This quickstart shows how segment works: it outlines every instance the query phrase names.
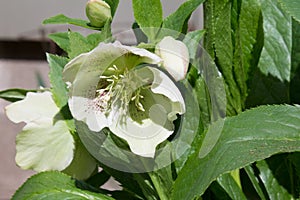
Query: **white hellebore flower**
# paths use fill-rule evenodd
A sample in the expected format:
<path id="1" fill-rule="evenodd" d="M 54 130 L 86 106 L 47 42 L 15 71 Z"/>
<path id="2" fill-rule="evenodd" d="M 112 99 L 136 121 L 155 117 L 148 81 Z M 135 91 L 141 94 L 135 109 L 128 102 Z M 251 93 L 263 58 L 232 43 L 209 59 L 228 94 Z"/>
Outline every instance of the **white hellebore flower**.
<path id="1" fill-rule="evenodd" d="M 162 65 L 170 74 L 176 81 L 183 80 L 185 77 L 188 69 L 189 61 L 189 54 L 188 49 L 184 43 L 169 36 L 166 36 L 157 44 L 155 49 L 155 53 L 161 57 L 163 61 Z"/>
<path id="2" fill-rule="evenodd" d="M 84 156 L 85 162 L 84 164 L 87 171 L 90 170 L 89 174 L 85 171 L 81 172 L 77 170 L 68 170 L 69 174 L 77 178 L 82 179 L 88 178 L 93 170 L 95 169 L 96 165 L 95 161 L 91 159 L 86 159 L 89 155 L 85 150 L 79 149 L 77 152 L 78 143 L 76 146 L 76 151 L 74 156 L 75 143 L 74 139 L 65 121 L 61 120 L 55 121 L 54 117 L 58 114 L 59 110 L 52 98 L 51 92 L 45 91 L 47 92 L 40 93 L 28 92 L 24 99 L 13 103 L 6 107 L 6 114 L 10 120 L 16 123 L 25 122 L 26 124 L 21 133 L 18 134 L 16 138 L 16 163 L 23 169 L 31 169 L 40 172 L 50 170 L 57 170 L 61 171 L 73 165 L 74 157 L 78 159 L 82 159 L 80 155 Z"/>
<path id="3" fill-rule="evenodd" d="M 183 114 L 185 111 L 185 106 L 183 98 L 179 90 L 172 80 L 163 72 L 148 64 L 157 64 L 161 62 L 160 58 L 147 50 L 123 45 L 118 42 L 108 44 L 102 43 L 89 53 L 82 54 L 72 60 L 67 64 L 63 73 L 64 80 L 70 84 L 70 92 L 69 105 L 71 112 L 75 119 L 85 122 L 90 130 L 98 132 L 107 126 L 112 133 L 127 141 L 132 152 L 138 155 L 146 157 L 154 157 L 156 146 L 168 138 L 174 131 L 173 121 L 177 118 L 176 114 Z"/>

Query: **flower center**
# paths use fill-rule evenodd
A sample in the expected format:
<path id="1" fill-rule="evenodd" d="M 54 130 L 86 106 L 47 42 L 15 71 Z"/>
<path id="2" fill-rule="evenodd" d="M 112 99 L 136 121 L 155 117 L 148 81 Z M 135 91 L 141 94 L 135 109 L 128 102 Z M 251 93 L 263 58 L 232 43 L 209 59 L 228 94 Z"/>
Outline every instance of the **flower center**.
<path id="1" fill-rule="evenodd" d="M 134 104 L 138 110 L 144 112 L 145 110 L 143 105 L 141 101 L 144 97 L 141 93 L 142 89 L 148 88 L 150 84 L 148 79 L 143 79 L 139 76 L 135 70 L 128 71 L 126 67 L 123 71 L 119 70 L 117 66 L 113 65 L 113 66 L 107 69 L 114 73 L 111 75 L 104 75 L 100 76 L 100 79 L 98 84 L 98 88 L 100 88 L 96 90 L 96 97 L 94 100 L 95 104 L 101 112 L 109 113 L 113 107 L 117 107 L 120 113 L 121 122 L 124 122 L 126 114 L 128 116 L 128 107 L 130 102 L 134 102 Z"/>

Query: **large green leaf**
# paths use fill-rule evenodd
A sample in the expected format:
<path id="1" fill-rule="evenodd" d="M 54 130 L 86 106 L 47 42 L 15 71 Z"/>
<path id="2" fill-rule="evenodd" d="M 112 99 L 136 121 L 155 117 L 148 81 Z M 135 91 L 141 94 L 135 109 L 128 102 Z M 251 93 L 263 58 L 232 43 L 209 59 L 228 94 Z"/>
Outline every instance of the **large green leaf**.
<path id="1" fill-rule="evenodd" d="M 296 0 L 279 0 L 280 3 L 281 1 L 282 7 L 285 11 L 286 11 L 292 16 L 299 22 L 300 22 L 300 1 Z"/>
<path id="2" fill-rule="evenodd" d="M 210 152 L 203 156 L 196 153 L 188 160 L 175 182 L 173 192 L 173 199 L 191 199 L 202 194 L 210 184 L 214 180 L 220 175 L 235 169 L 243 167 L 253 162 L 267 158 L 274 154 L 281 152 L 287 152 L 300 151 L 300 107 L 296 106 L 279 105 L 277 106 L 262 106 L 242 113 L 235 117 L 230 117 L 225 119 L 224 127 L 220 122 L 212 124 L 210 128 L 212 131 L 222 129 L 222 132 L 218 140 L 214 142 Z M 214 134 L 209 134 L 208 137 L 214 137 Z M 200 150 L 207 147 L 201 146 Z"/>
<path id="3" fill-rule="evenodd" d="M 62 14 L 60 14 L 55 16 L 54 16 L 44 20 L 43 23 L 44 24 L 70 24 L 86 28 L 94 30 L 98 30 L 100 28 L 94 27 L 89 25 L 89 22 L 85 20 L 79 19 L 70 18 Z"/>
<path id="4" fill-rule="evenodd" d="M 98 200 L 112 200 L 113 198 L 98 193 L 94 193 L 84 190 L 78 189 L 76 186 L 76 180 L 71 178 L 71 177 L 59 172 L 53 171 L 48 172 L 43 172 L 33 176 L 26 181 L 17 191 L 12 198 L 12 200 L 20 200 L 29 199 L 33 200 L 44 199 L 78 199 L 87 200 L 91 199 Z"/>
<path id="5" fill-rule="evenodd" d="M 161 4 L 160 0 L 132 0 L 133 4 L 134 16 L 136 21 L 145 34 L 147 35 L 151 42 L 152 41 L 154 40 L 159 29 L 158 29 L 161 25 L 163 18 L 163 13 Z"/>
<path id="6" fill-rule="evenodd" d="M 261 4 L 263 20 L 264 38 L 264 44 L 258 66 L 262 72 L 266 75 L 270 75 L 277 78 L 281 81 L 285 81 L 289 82 L 291 74 L 291 58 L 292 36 L 292 27 L 291 18 L 282 11 L 277 1 L 273 0 L 264 0 Z"/>
<path id="7" fill-rule="evenodd" d="M 13 89 L 9 89 L 0 91 L 0 98 L 1 98 L 8 101 L 13 102 L 14 102 L 24 99 L 28 91 L 29 92 L 35 92 L 38 90 L 30 90 L 15 88 L 11 88 Z"/>

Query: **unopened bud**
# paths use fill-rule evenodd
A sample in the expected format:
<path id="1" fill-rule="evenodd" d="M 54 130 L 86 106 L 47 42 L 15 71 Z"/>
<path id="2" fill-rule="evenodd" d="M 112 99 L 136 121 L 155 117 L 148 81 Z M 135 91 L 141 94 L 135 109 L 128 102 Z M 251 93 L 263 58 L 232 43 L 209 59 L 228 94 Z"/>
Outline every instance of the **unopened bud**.
<path id="1" fill-rule="evenodd" d="M 169 36 L 168 36 L 166 37 L 165 37 L 157 44 L 155 49 L 155 53 L 163 59 L 163 66 L 176 81 L 179 81 L 184 79 L 186 75 L 188 69 L 189 63 L 189 54 L 188 49 L 184 43 Z"/>
<path id="2" fill-rule="evenodd" d="M 103 27 L 106 21 L 112 17 L 111 14 L 111 9 L 110 7 L 105 1 L 101 0 L 89 0 L 86 6 L 86 14 L 89 20 L 90 20 L 90 24 L 95 27 Z"/>

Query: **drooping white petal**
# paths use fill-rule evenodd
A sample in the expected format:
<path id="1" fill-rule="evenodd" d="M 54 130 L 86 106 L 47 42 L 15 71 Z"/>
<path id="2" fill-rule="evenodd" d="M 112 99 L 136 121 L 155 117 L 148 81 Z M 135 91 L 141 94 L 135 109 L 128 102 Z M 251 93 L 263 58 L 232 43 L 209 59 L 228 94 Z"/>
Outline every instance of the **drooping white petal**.
<path id="1" fill-rule="evenodd" d="M 6 107 L 6 114 L 10 120 L 16 123 L 25 122 L 26 124 L 21 133 L 18 134 L 16 140 L 16 162 L 22 169 L 32 169 L 36 171 L 55 170 L 63 170 L 70 164 L 73 158 L 74 144 L 74 140 L 65 121 L 58 121 L 54 122 L 54 117 L 59 111 L 59 110 L 52 98 L 51 92 L 47 92 L 40 93 L 35 93 L 29 92 L 23 100 L 13 103 Z"/>
<path id="2" fill-rule="evenodd" d="M 28 92 L 25 98 L 24 99 L 11 104 L 6 107 L 6 114 L 10 120 L 16 123 L 23 122 L 27 123 L 36 120 L 47 118 L 47 119 L 51 119 L 57 114 L 59 110 L 52 99 L 52 95 L 51 92 L 47 92 L 40 93 Z"/>
<path id="3" fill-rule="evenodd" d="M 109 127 L 112 132 L 119 137 L 127 141 L 132 152 L 138 155 L 145 157 L 154 157 L 156 148 L 156 146 L 168 138 L 173 132 L 173 131 L 168 130 L 161 126 L 155 123 L 149 119 L 144 119 L 142 125 L 134 121 L 129 117 L 127 117 L 125 123 L 118 123 L 118 120 L 113 121 L 114 123 Z"/>
<path id="4" fill-rule="evenodd" d="M 155 53 L 161 57 L 163 61 L 163 65 L 165 69 L 169 72 L 176 81 L 183 80 L 185 77 L 188 69 L 189 61 L 189 53 L 187 48 L 185 44 L 184 43 L 169 36 L 168 36 L 162 39 L 156 46 Z"/>
<path id="5" fill-rule="evenodd" d="M 62 170 L 66 168 L 71 162 L 73 158 L 74 145 L 74 141 L 73 137 L 70 133 L 64 121 L 58 121 L 53 125 L 52 120 L 39 120 L 27 124 L 23 129 L 22 132 L 17 135 L 16 142 L 16 163 L 23 169 L 32 169 L 39 172 L 49 170 Z"/>

